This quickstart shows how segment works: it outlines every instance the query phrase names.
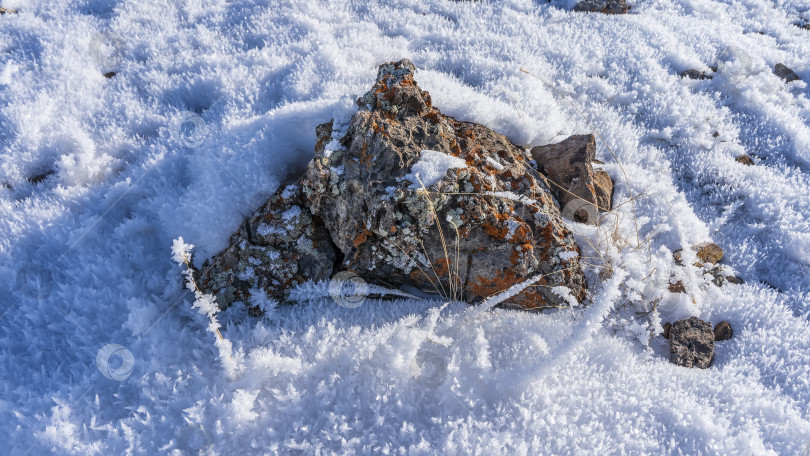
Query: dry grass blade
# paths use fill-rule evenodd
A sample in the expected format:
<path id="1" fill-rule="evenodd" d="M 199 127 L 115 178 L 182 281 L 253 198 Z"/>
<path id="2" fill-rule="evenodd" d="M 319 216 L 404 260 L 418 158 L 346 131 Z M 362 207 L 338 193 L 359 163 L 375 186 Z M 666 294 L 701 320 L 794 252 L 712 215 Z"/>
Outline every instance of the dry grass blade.
<path id="1" fill-rule="evenodd" d="M 448 274 L 450 293 L 449 299 L 456 299 L 453 274 L 444 234 L 434 205 L 432 201 L 429 197 L 429 193 L 427 189 L 418 174 L 416 177 L 420 184 L 421 188 L 418 192 L 424 197 L 427 203 L 435 221 L 440 235 L 440 239 L 445 257 L 445 262 L 448 272 Z"/>

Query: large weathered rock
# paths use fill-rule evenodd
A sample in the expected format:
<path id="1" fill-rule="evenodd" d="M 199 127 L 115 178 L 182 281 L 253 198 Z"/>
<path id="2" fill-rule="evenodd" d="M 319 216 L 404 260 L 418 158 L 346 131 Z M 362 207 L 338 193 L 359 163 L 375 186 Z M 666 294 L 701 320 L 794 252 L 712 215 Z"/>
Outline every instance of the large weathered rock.
<path id="1" fill-rule="evenodd" d="M 215 295 L 221 308 L 226 308 L 238 300 L 252 306 L 251 296 L 260 290 L 269 298 L 282 302 L 288 295 L 289 287 L 308 281 L 329 280 L 336 260 L 336 250 L 320 218 L 311 214 L 303 197 L 300 186 L 292 185 L 280 189 L 252 216 L 241 227 L 231 238 L 230 246 L 206 262 L 200 270 L 199 286 L 204 291 Z"/>
<path id="2" fill-rule="evenodd" d="M 694 317 L 675 322 L 669 330 L 670 350 L 670 361 L 675 364 L 686 367 L 708 368 L 713 358 L 714 346 L 714 333 L 711 324 Z"/>
<path id="3" fill-rule="evenodd" d="M 613 182 L 607 173 L 601 170 L 595 171 L 592 165 L 595 159 L 596 145 L 594 135 L 573 135 L 558 143 L 535 147 L 531 149 L 531 154 L 540 170 L 552 181 L 553 190 L 560 204 L 564 208 L 571 203 L 575 204 L 581 200 L 595 205 L 599 210 L 606 211 L 611 209 L 612 205 Z M 570 217 L 575 220 L 595 224 L 597 216 L 588 216 L 586 220 L 582 220 L 577 217 Z M 579 215 L 573 207 L 572 215 Z M 563 215 L 568 217 L 567 211 L 563 210 Z"/>
<path id="4" fill-rule="evenodd" d="M 574 7 L 573 11 L 578 12 L 595 12 L 607 14 L 626 14 L 629 8 L 625 0 L 587 0 L 580 2 Z"/>
<path id="5" fill-rule="evenodd" d="M 367 279 L 394 285 L 405 284 L 475 302 L 537 275 L 545 275 L 541 281 L 503 304 L 512 307 L 530 309 L 567 304 L 551 287 L 567 286 L 572 297 L 580 301 L 586 296 L 586 284 L 578 261 L 579 249 L 560 218 L 559 210 L 541 176 L 530 165 L 526 152 L 503 136 L 479 124 L 458 121 L 433 107 L 428 93 L 420 90 L 413 78 L 414 66 L 409 60 L 380 65 L 375 86 L 358 101 L 363 108 L 353 116 L 347 131 L 332 132 L 329 124 L 320 127 L 316 156 L 308 167 L 302 184 L 313 213 L 320 216 L 344 259 L 343 266 Z M 428 188 L 423 191 L 415 175 L 419 171 Z M 431 183 L 431 168 L 438 170 Z"/>

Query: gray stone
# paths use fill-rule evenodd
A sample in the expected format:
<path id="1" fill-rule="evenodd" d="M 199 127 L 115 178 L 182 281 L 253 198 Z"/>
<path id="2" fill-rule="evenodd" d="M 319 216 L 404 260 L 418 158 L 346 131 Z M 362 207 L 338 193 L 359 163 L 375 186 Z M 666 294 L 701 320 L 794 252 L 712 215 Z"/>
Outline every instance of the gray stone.
<path id="1" fill-rule="evenodd" d="M 298 185 L 290 185 L 279 189 L 254 215 L 249 218 L 231 238 L 230 246 L 207 261 L 201 269 L 198 285 L 204 291 L 215 295 L 218 303 L 223 310 L 238 300 L 251 307 L 251 295 L 260 289 L 269 298 L 282 302 L 286 299 L 290 288 L 307 280 L 330 280 L 336 257 L 336 250 L 321 220 L 311 214 Z M 255 314 L 259 309 L 251 308 Z"/>
<path id="2" fill-rule="evenodd" d="M 578 12 L 596 12 L 606 14 L 626 14 L 629 8 L 625 0 L 587 0 L 580 2 L 574 7 L 573 11 Z"/>
<path id="3" fill-rule="evenodd" d="M 381 64 L 374 87 L 357 101 L 362 108 L 352 118 L 347 133 L 332 132 L 328 124 L 319 128 L 319 139 L 315 157 L 309 164 L 302 185 L 313 213 L 322 218 L 331 238 L 344 257 L 342 267 L 353 270 L 365 279 L 395 286 L 406 285 L 475 303 L 535 276 L 544 275 L 537 287 L 531 287 L 503 303 L 507 307 L 530 309 L 566 305 L 566 301 L 550 291 L 552 286 L 567 286 L 576 300 L 584 300 L 587 286 L 579 263 L 579 251 L 572 234 L 561 220 L 559 210 L 542 176 L 531 167 L 527 154 L 507 138 L 479 124 L 457 121 L 432 106 L 430 95 L 419 88 L 413 78 L 414 67 L 410 60 Z M 436 151 L 464 161 L 468 167 L 449 169 L 435 184 L 424 190 L 406 178 L 425 150 Z"/>
<path id="4" fill-rule="evenodd" d="M 774 68 L 773 73 L 782 79 L 787 83 L 795 81 L 800 80 L 800 78 L 793 70 L 786 66 L 780 63 L 777 63 Z"/>
<path id="5" fill-rule="evenodd" d="M 712 361 L 714 349 L 714 333 L 711 324 L 694 317 L 675 322 L 670 329 L 670 361 L 678 366 L 689 367 L 708 368 Z"/>
<path id="6" fill-rule="evenodd" d="M 712 75 L 708 75 L 704 72 L 699 71 L 694 69 L 689 69 L 691 70 L 687 70 L 680 74 L 681 78 L 685 77 L 697 80 L 712 79 L 713 77 Z"/>

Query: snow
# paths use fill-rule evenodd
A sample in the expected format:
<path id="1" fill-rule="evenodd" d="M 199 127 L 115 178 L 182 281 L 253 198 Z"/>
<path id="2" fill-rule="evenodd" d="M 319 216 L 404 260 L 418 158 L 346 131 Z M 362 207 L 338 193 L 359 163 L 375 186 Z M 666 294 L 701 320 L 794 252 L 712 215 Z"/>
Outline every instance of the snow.
<path id="1" fill-rule="evenodd" d="M 420 153 L 420 158 L 412 167 L 410 173 L 406 174 L 403 178 L 411 183 L 410 188 L 418 189 L 425 188 L 429 188 L 445 176 L 448 170 L 456 168 L 464 168 L 467 166 L 465 160 L 441 152 L 429 150 L 422 150 Z"/>
<path id="2" fill-rule="evenodd" d="M 161 2 L 101 0 L 1 0 L 0 5 L 22 11 L 0 16 L 0 427 L 4 454 L 775 454 L 803 454 L 810 446 L 810 93 L 807 82 L 784 83 L 770 71 L 781 62 L 810 82 L 810 34 L 792 23 L 810 19 L 808 0 L 687 1 L 637 0 L 628 16 L 571 13 L 575 0 L 455 2 L 439 0 L 261 2 L 256 0 Z M 614 213 L 604 214 L 599 227 L 572 223 L 592 285 L 588 305 L 534 314 L 491 307 L 513 289 L 479 306 L 394 295 L 375 289 L 355 308 L 339 305 L 329 297 L 328 283 L 303 285 L 291 307 L 256 295 L 252 303 L 268 311 L 263 318 L 245 319 L 243 306 L 219 312 L 215 302 L 188 283 L 184 259 L 193 252 L 195 266 L 228 245 L 230 235 L 282 184 L 295 181 L 314 152 L 316 126 L 335 118 L 337 131 L 345 131 L 357 98 L 372 86 L 379 63 L 410 56 L 418 68 L 416 80 L 443 112 L 463 120 L 483 123 L 525 148 L 596 130 L 603 137 L 596 154 L 616 183 Z M 662 322 L 690 316 L 732 323 L 734 339 L 718 343 L 713 364 L 708 370 L 688 370 L 669 364 L 666 340 L 656 336 Z M 725 248 L 724 263 L 744 279 L 744 285 L 713 286 L 696 267 L 674 265 L 671 251 L 710 240 Z M 723 61 L 713 80 L 680 79 L 686 69 L 704 70 Z M 425 161 L 422 179 L 447 172 L 448 159 Z M 733 159 L 744 152 L 755 157 L 756 166 L 742 166 Z M 682 280 L 687 293 L 667 293 L 672 280 Z M 39 183 L 28 180 L 52 171 Z"/>

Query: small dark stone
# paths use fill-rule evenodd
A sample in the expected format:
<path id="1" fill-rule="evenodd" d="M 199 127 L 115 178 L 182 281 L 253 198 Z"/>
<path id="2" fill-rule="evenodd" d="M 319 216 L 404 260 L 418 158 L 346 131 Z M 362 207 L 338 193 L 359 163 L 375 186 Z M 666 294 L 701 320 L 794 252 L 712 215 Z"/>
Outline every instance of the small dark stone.
<path id="1" fill-rule="evenodd" d="M 712 361 L 714 348 L 714 333 L 711 324 L 696 317 L 686 319 L 675 322 L 670 329 L 670 361 L 674 364 L 685 367 L 708 368 Z"/>
<path id="2" fill-rule="evenodd" d="M 744 283 L 743 279 L 739 277 L 735 276 L 726 276 L 725 280 L 730 283 L 739 285 Z"/>
<path id="3" fill-rule="evenodd" d="M 800 77 L 791 69 L 783 64 L 779 63 L 774 66 L 773 73 L 782 79 L 787 83 L 795 81 L 800 80 Z"/>
<path id="4" fill-rule="evenodd" d="M 713 76 L 705 74 L 705 72 L 701 72 L 695 69 L 687 70 L 680 74 L 681 78 L 686 77 L 697 80 L 712 79 Z"/>
<path id="5" fill-rule="evenodd" d="M 50 176 L 54 174 L 54 171 L 50 170 L 49 170 L 45 172 L 34 176 L 27 179 L 30 183 L 37 184 L 43 181 Z"/>
<path id="6" fill-rule="evenodd" d="M 626 14 L 629 8 L 625 0 L 586 0 L 578 3 L 573 10 L 575 12 L 596 12 L 606 14 Z"/>
<path id="7" fill-rule="evenodd" d="M 669 284 L 669 291 L 673 293 L 685 293 L 686 291 L 682 281 L 678 281 L 678 282 Z"/>
<path id="8" fill-rule="evenodd" d="M 109 79 L 117 75 L 116 74 L 115 72 L 108 72 L 103 75 L 104 77 Z"/>
<path id="9" fill-rule="evenodd" d="M 716 131 L 711 135 L 716 138 L 719 137 L 720 133 L 719 135 L 719 132 Z"/>
<path id="10" fill-rule="evenodd" d="M 714 341 L 723 341 L 731 339 L 733 335 L 733 330 L 730 325 L 727 321 L 722 321 L 715 326 L 714 331 Z"/>
<path id="11" fill-rule="evenodd" d="M 662 335 L 665 339 L 669 339 L 670 337 L 672 324 L 668 322 L 667 322 L 663 324 L 663 330 Z"/>
<path id="12" fill-rule="evenodd" d="M 743 164 L 747 166 L 751 166 L 755 164 L 751 157 L 750 156 L 746 154 L 742 154 L 742 155 L 736 157 L 735 160 L 737 162 Z"/>
<path id="13" fill-rule="evenodd" d="M 673 258 L 677 265 L 682 266 L 683 266 L 682 251 L 682 249 L 679 249 L 673 252 Z"/>

